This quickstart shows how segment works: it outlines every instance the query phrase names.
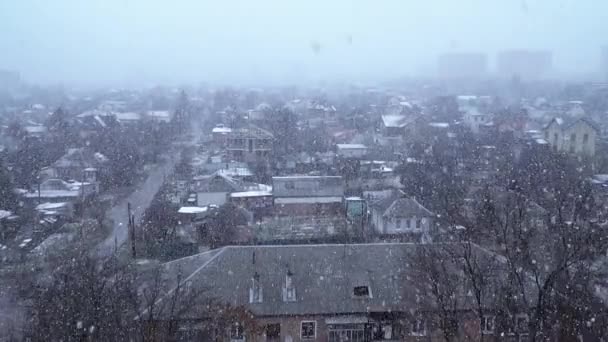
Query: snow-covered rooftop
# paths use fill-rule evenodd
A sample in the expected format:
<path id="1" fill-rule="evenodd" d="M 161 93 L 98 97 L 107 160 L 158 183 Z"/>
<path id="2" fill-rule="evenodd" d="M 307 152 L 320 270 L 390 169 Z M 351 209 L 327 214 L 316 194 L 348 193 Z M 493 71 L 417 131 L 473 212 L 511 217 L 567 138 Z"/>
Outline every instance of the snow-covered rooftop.
<path id="1" fill-rule="evenodd" d="M 342 197 L 297 197 L 275 198 L 275 204 L 310 204 L 319 203 L 317 204 L 324 203 L 338 203 L 342 202 Z"/>
<path id="2" fill-rule="evenodd" d="M 432 122 L 428 124 L 430 125 L 429 126 L 437 128 L 449 128 L 449 123 L 443 122 Z"/>
<path id="3" fill-rule="evenodd" d="M 137 121 L 141 119 L 141 115 L 139 113 L 131 112 L 116 112 L 115 115 L 117 120 L 120 121 Z"/>
<path id="4" fill-rule="evenodd" d="M 10 211 L 4 210 L 0 210 L 0 219 L 2 219 L 7 218 L 12 215 L 12 212 Z"/>
<path id="5" fill-rule="evenodd" d="M 208 211 L 208 207 L 200 207 L 192 206 L 188 206 L 186 207 L 181 207 L 178 211 L 178 213 L 185 214 L 191 214 L 204 213 Z"/>
<path id="6" fill-rule="evenodd" d="M 232 132 L 232 129 L 228 127 L 215 127 L 212 129 L 212 133 L 228 133 Z"/>
<path id="7" fill-rule="evenodd" d="M 382 115 L 382 120 L 385 127 L 404 127 L 406 123 L 406 117 L 401 115 Z"/>
<path id="8" fill-rule="evenodd" d="M 36 210 L 50 210 L 62 208 L 66 206 L 67 206 L 68 203 L 66 202 L 56 202 L 58 203 L 44 202 L 46 203 L 42 203 L 37 206 L 36 205 Z"/>
<path id="9" fill-rule="evenodd" d="M 368 149 L 366 148 L 368 147 L 363 144 L 337 144 L 337 148 L 342 150 L 347 149 Z"/>
<path id="10" fill-rule="evenodd" d="M 268 196 L 272 196 L 272 193 L 267 191 L 245 191 L 241 192 L 235 192 L 230 194 L 230 197 L 235 198 L 256 197 Z"/>

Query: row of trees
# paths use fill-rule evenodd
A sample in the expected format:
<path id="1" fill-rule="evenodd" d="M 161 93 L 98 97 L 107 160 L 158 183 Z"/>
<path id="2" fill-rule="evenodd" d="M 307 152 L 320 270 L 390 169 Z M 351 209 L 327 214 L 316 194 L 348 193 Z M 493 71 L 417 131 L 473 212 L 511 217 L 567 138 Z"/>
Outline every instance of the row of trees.
<path id="1" fill-rule="evenodd" d="M 103 180 L 107 186 L 122 186 L 132 184 L 143 162 L 158 162 L 158 156 L 171 141 L 174 136 L 183 132 L 191 118 L 191 110 L 187 94 L 182 91 L 176 102 L 174 119 L 169 123 L 158 123 L 150 121 L 143 121 L 131 126 L 120 125 L 116 120 L 105 118 L 106 125 L 92 134 L 81 135 L 80 127 L 66 110 L 60 107 L 51 114 L 45 123 L 48 133 L 41 139 L 29 138 L 19 122 L 10 123 L 8 133 L 17 143 L 18 148 L 7 156 L 6 162 L 13 166 L 15 182 L 19 187 L 29 187 L 36 183 L 36 177 L 42 168 L 51 164 L 66 153 L 68 148 L 85 146 L 95 152 L 99 152 L 110 158 L 110 174 Z"/>
<path id="2" fill-rule="evenodd" d="M 34 267 L 30 270 L 22 269 L 19 275 L 13 277 L 22 299 L 29 304 L 24 309 L 29 320 L 19 327 L 11 327 L 12 338 L 36 341 L 174 341 L 192 337 L 183 335 L 179 328 L 192 317 L 203 318 L 198 324 L 200 333 L 199 339 L 213 340 L 218 336 L 223 336 L 233 321 L 244 321 L 248 316 L 243 309 L 229 306 L 205 297 L 205 289 L 193 290 L 178 267 L 170 276 L 156 264 L 142 266 L 134 263 L 124 263 L 114 256 L 102 260 L 92 257 L 82 240 L 78 240 L 62 252 L 45 261 L 45 268 Z"/>
<path id="3" fill-rule="evenodd" d="M 540 341 L 558 336 L 564 340 L 574 340 L 581 336 L 596 339 L 607 334 L 608 318 L 603 305 L 595 292 L 595 285 L 598 280 L 606 276 L 596 264 L 608 246 L 608 238 L 603 228 L 592 222 L 580 220 L 573 224 L 565 222 L 543 224 L 528 218 L 526 201 L 520 197 L 499 206 L 488 203 L 480 214 L 480 219 L 492 221 L 487 225 L 467 227 L 457 243 L 422 245 L 413 257 L 414 263 L 420 279 L 425 279 L 429 285 L 423 297 L 430 300 L 437 309 L 435 315 L 446 341 L 454 341 L 462 331 L 458 323 L 464 309 L 471 310 L 481 323 L 487 315 L 495 317 L 495 335 L 514 333 L 528 335 L 531 341 Z M 521 314 L 525 314 L 525 323 L 516 332 L 517 318 Z M 478 326 L 477 336 L 483 337 L 484 326 Z M 484 237 L 485 248 L 479 246 L 480 235 Z"/>
<path id="4" fill-rule="evenodd" d="M 408 194 L 416 197 L 440 215 L 440 222 L 446 226 L 462 225 L 466 228 L 451 238 L 459 242 L 439 248 L 422 248 L 416 257 L 421 276 L 426 278 L 431 285 L 427 294 L 440 309 L 437 315 L 446 341 L 453 341 L 459 329 L 456 319 L 462 310 L 462 296 L 457 295 L 462 289 L 463 276 L 468 290 L 468 304 L 481 323 L 487 313 L 496 314 L 497 332 L 508 332 L 518 314 L 526 314 L 527 320 L 521 333 L 527 334 L 532 341 L 544 340 L 556 334 L 565 339 L 582 336 L 605 336 L 606 317 L 603 305 L 594 294 L 596 280 L 604 276 L 596 266 L 608 246 L 608 235 L 597 219 L 598 214 L 590 186 L 585 180 L 588 175 L 586 168 L 567 156 L 533 146 L 524 148 L 514 153 L 518 146 L 514 142 L 501 144 L 498 138 L 496 145 L 502 160 L 495 164 L 500 166 L 493 172 L 495 181 L 480 191 L 470 191 L 476 188 L 458 164 L 467 164 L 474 152 L 458 151 L 459 146 L 449 148 L 440 144 L 435 145 L 401 168 L 402 182 Z M 473 198 L 475 205 L 464 206 L 464 197 Z M 459 272 L 447 272 L 455 269 Z"/>

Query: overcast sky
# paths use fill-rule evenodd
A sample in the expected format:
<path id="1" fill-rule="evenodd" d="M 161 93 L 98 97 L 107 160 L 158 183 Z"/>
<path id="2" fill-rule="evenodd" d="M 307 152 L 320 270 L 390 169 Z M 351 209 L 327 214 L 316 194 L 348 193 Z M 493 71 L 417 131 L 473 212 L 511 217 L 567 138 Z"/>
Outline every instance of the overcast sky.
<path id="1" fill-rule="evenodd" d="M 588 73 L 599 68 L 600 46 L 607 44 L 608 20 L 608 1 L 596 0 L 372 0 L 367 1 L 325 0 L 219 0 L 215 1 L 201 0 L 0 0 L 0 68 L 17 69 L 27 80 L 46 83 L 63 82 L 108 83 L 139 82 L 244 82 L 248 83 L 285 82 L 323 78 L 346 79 L 415 75 L 434 72 L 436 56 L 441 52 L 482 51 L 492 56 L 496 51 L 514 48 L 551 49 L 554 53 L 554 65 L 562 71 Z"/>

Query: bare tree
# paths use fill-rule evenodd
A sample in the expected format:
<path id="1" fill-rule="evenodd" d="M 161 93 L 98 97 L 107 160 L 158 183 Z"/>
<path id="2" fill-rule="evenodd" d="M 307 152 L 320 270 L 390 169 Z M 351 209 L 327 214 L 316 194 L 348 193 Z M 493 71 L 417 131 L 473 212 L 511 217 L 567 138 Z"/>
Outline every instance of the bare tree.
<path id="1" fill-rule="evenodd" d="M 544 223 L 529 219 L 529 203 L 521 194 L 511 197 L 485 214 L 492 214 L 490 222 L 496 237 L 495 245 L 505 261 L 507 277 L 502 291 L 508 292 L 503 298 L 517 298 L 511 303 L 505 303 L 502 307 L 506 314 L 512 316 L 518 313 L 527 313 L 528 320 L 526 332 L 532 341 L 536 341 L 549 334 L 553 324 L 559 324 L 562 317 L 558 303 L 569 297 L 563 290 L 580 286 L 575 274 L 583 270 L 591 271 L 589 267 L 592 260 L 605 251 L 607 238 L 604 231 L 591 222 L 583 220 L 569 222 L 559 219 Z"/>
<path id="2" fill-rule="evenodd" d="M 446 342 L 456 341 L 459 331 L 459 318 L 463 303 L 461 300 L 462 296 L 462 280 L 456 271 L 449 254 L 443 248 L 432 245 L 419 245 L 412 256 L 413 269 L 415 275 L 420 281 L 420 295 L 417 299 L 430 306 L 432 315 L 443 335 Z"/>
<path id="3" fill-rule="evenodd" d="M 133 311 L 136 303 L 132 300 L 136 298 L 132 286 L 134 278 L 127 265 L 120 265 L 115 258 L 99 261 L 92 258 L 86 250 L 78 249 L 66 254 L 61 265 L 57 266 L 49 275 L 38 280 L 27 297 L 31 304 L 31 318 L 28 337 L 35 341 L 62 340 L 70 341 L 88 338 L 95 340 L 106 338 L 110 340 L 126 340 L 134 328 L 128 319 L 128 313 Z"/>
<path id="4" fill-rule="evenodd" d="M 479 324 L 479 328 L 478 333 L 481 341 L 484 341 L 484 328 L 481 324 L 486 316 L 494 312 L 497 303 L 495 295 L 500 281 L 501 265 L 497 255 L 481 248 L 472 242 L 472 236 L 467 234 L 461 243 L 453 245 L 447 245 L 443 247 L 451 258 L 454 265 L 459 269 L 468 297 L 472 297 L 473 301 L 471 307 L 475 313 Z"/>

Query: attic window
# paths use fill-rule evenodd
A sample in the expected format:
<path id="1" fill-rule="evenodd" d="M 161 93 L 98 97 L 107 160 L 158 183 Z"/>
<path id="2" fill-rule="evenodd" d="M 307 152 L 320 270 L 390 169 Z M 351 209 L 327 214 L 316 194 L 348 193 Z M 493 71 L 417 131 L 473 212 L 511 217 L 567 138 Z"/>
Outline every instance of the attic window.
<path id="1" fill-rule="evenodd" d="M 371 297 L 371 293 L 369 287 L 367 286 L 357 286 L 353 288 L 353 293 L 355 297 L 367 297 L 367 298 Z"/>
<path id="2" fill-rule="evenodd" d="M 288 270 L 285 279 L 285 284 L 283 288 L 283 301 L 288 302 L 295 302 L 296 300 L 296 291 L 295 287 L 293 283 L 293 274 L 292 272 Z"/>
<path id="3" fill-rule="evenodd" d="M 252 278 L 252 285 L 249 292 L 249 302 L 252 303 L 262 303 L 263 301 L 263 295 L 262 288 L 260 282 L 260 275 L 256 272 Z"/>

